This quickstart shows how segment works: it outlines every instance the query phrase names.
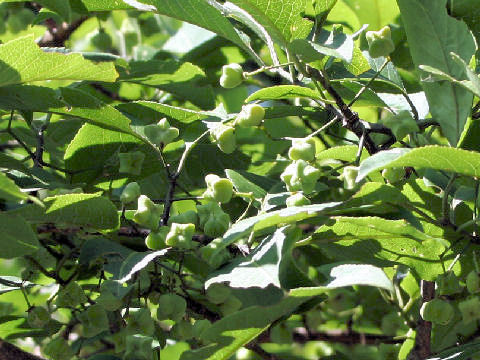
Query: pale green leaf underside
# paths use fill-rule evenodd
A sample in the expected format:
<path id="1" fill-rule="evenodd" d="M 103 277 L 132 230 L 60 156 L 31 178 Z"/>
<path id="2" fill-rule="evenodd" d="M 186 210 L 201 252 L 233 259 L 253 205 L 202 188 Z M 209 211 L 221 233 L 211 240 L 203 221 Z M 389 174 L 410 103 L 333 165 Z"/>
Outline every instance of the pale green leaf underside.
<path id="1" fill-rule="evenodd" d="M 453 19 L 447 13 L 446 4 L 447 0 L 397 0 L 401 13 L 407 36 L 408 43 L 415 66 L 426 65 L 438 69 L 456 79 L 461 80 L 465 79 L 463 67 L 454 61 L 450 55 L 451 51 L 457 54 L 468 64 L 476 49 L 474 38 L 465 23 Z M 456 145 L 464 128 L 472 102 L 472 94 L 465 89 L 453 83 L 422 82 L 427 97 L 432 115 L 439 123 L 445 135 L 452 146 Z"/>
<path id="2" fill-rule="evenodd" d="M 476 177 L 480 176 L 480 153 L 461 149 L 438 146 L 428 146 L 414 149 L 401 148 L 380 152 L 363 161 L 360 165 L 358 176 L 356 180 L 360 181 L 373 171 L 388 168 L 409 166 L 419 168 L 427 168 L 446 171 L 468 176 Z"/>
<path id="3" fill-rule="evenodd" d="M 43 52 L 35 43 L 32 36 L 28 36 L 13 40 L 0 46 L 0 86 L 19 84 L 29 82 L 49 80 L 88 80 L 95 81 L 114 82 L 118 76 L 113 63 L 105 62 L 96 64 L 90 61 L 84 59 L 82 55 L 74 53 L 67 54 L 51 53 Z"/>
<path id="4" fill-rule="evenodd" d="M 439 354 L 434 357 L 429 358 L 426 360 L 467 360 L 472 358 L 472 355 L 480 353 L 480 342 L 472 342 L 467 344 L 459 346 L 443 351 Z"/>

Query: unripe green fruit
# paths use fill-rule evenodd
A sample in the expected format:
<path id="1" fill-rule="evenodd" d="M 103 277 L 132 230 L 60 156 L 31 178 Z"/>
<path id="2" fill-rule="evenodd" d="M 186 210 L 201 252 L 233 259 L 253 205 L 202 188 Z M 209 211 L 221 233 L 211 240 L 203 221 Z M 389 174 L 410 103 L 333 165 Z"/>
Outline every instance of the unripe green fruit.
<path id="1" fill-rule="evenodd" d="M 136 334 L 140 333 L 148 336 L 152 336 L 155 330 L 154 322 L 151 316 L 150 310 L 146 308 L 141 308 L 135 311 L 130 310 L 129 315 L 127 319 L 127 328 L 126 326 L 127 333 Z"/>
<path id="2" fill-rule="evenodd" d="M 392 40 L 391 36 L 391 32 L 390 27 L 386 26 L 378 31 L 368 31 L 366 34 L 366 38 L 369 45 L 369 52 L 371 57 L 375 58 L 383 56 L 387 56 L 395 50 L 395 46 Z"/>
<path id="3" fill-rule="evenodd" d="M 449 271 L 445 273 L 438 275 L 436 279 L 437 291 L 439 295 L 452 295 L 462 292 L 462 287 L 460 286 L 460 282 L 458 278 L 453 271 Z"/>
<path id="4" fill-rule="evenodd" d="M 42 349 L 44 354 L 51 360 L 69 360 L 73 358 L 74 354 L 67 341 L 63 337 L 59 336 L 59 337 L 52 339 L 47 342 L 46 346 Z"/>
<path id="5" fill-rule="evenodd" d="M 162 227 L 155 231 L 151 231 L 147 236 L 145 240 L 145 243 L 148 248 L 154 250 L 159 250 L 163 249 L 168 246 L 167 245 L 165 241 L 167 235 L 169 231 L 169 227 Z"/>
<path id="6" fill-rule="evenodd" d="M 243 69 L 239 64 L 233 63 L 228 65 L 224 65 L 222 68 L 222 74 L 220 78 L 220 85 L 225 88 L 233 88 L 241 84 L 243 80 Z"/>
<path id="7" fill-rule="evenodd" d="M 202 259 L 208 262 L 211 267 L 215 269 L 219 267 L 225 263 L 231 258 L 230 254 L 227 249 L 222 246 L 222 238 L 216 238 L 208 244 L 204 246 L 200 249 L 200 254 Z"/>
<path id="8" fill-rule="evenodd" d="M 184 298 L 175 294 L 171 293 L 169 294 L 165 294 L 159 297 L 158 301 L 157 318 L 159 320 L 172 319 L 170 320 L 178 321 L 184 316 L 187 306 L 186 302 Z"/>
<path id="9" fill-rule="evenodd" d="M 235 355 L 235 360 L 252 360 L 256 359 L 255 354 L 254 352 L 246 348 L 242 347 L 243 348 L 238 349 Z"/>
<path id="10" fill-rule="evenodd" d="M 202 320 L 196 320 L 194 324 L 193 323 L 192 333 L 193 337 L 199 339 L 204 331 L 211 327 L 211 323 L 209 320 L 205 319 L 200 319 Z"/>
<path id="11" fill-rule="evenodd" d="M 120 197 L 120 201 L 124 204 L 130 203 L 137 200 L 138 198 L 141 194 L 141 190 L 139 184 L 136 182 L 130 182 L 124 188 Z"/>
<path id="12" fill-rule="evenodd" d="M 163 118 L 156 124 L 146 125 L 144 128 L 144 133 L 148 140 L 152 143 L 161 148 L 172 142 L 173 140 L 179 136 L 179 130 L 176 128 L 171 126 L 167 119 Z"/>
<path id="13" fill-rule="evenodd" d="M 204 195 L 204 197 L 211 197 L 214 201 L 222 203 L 226 203 L 230 201 L 233 195 L 233 184 L 230 179 L 224 178 L 220 178 L 219 176 L 212 174 L 208 174 L 205 178 L 207 185 L 207 190 Z"/>
<path id="14" fill-rule="evenodd" d="M 357 186 L 356 182 L 356 178 L 358 174 L 358 167 L 352 166 L 346 166 L 343 171 L 344 185 L 345 189 L 351 190 L 355 188 Z"/>
<path id="15" fill-rule="evenodd" d="M 236 297 L 232 295 L 231 295 L 219 306 L 221 313 L 225 316 L 234 313 L 242 307 L 242 302 Z"/>
<path id="16" fill-rule="evenodd" d="M 226 214 L 216 202 L 211 202 L 206 204 L 198 206 L 197 207 L 199 218 L 200 223 L 200 227 L 203 228 L 205 234 L 211 237 L 218 237 L 224 234 L 228 228 L 230 223 L 230 218 L 228 214 Z"/>
<path id="17" fill-rule="evenodd" d="M 466 323 L 479 320 L 480 318 L 480 297 L 476 296 L 469 299 L 460 302 L 458 306 L 460 311 L 462 315 L 463 322 Z"/>
<path id="18" fill-rule="evenodd" d="M 382 175 L 384 179 L 386 179 L 389 183 L 393 184 L 398 182 L 402 180 L 405 176 L 405 172 L 403 168 L 387 168 L 382 171 Z"/>
<path id="19" fill-rule="evenodd" d="M 207 299 L 214 304 L 220 304 L 226 301 L 227 299 L 231 294 L 231 289 L 225 285 L 220 283 L 214 283 L 207 288 L 206 295 Z"/>
<path id="20" fill-rule="evenodd" d="M 183 248 L 188 249 L 192 247 L 192 238 L 195 232 L 195 224 L 182 224 L 172 223 L 170 230 L 166 236 L 165 243 L 169 246 Z"/>
<path id="21" fill-rule="evenodd" d="M 312 193 L 315 187 L 316 183 L 320 177 L 320 170 L 310 165 L 304 160 L 296 160 L 285 169 L 281 176 L 282 181 L 286 184 L 287 190 L 293 192 L 298 191 L 302 191 L 306 194 Z"/>
<path id="22" fill-rule="evenodd" d="M 59 291 L 56 302 L 57 307 L 73 308 L 88 301 L 83 290 L 79 284 L 72 280 L 66 287 Z"/>
<path id="23" fill-rule="evenodd" d="M 241 111 L 238 115 L 235 120 L 235 125 L 243 127 L 259 126 L 264 118 L 265 116 L 265 109 L 261 106 L 257 104 L 248 104 L 250 105 L 243 106 Z"/>
<path id="24" fill-rule="evenodd" d="M 423 303 L 420 312 L 421 317 L 426 321 L 442 325 L 446 325 L 451 321 L 454 316 L 455 311 L 452 305 L 446 301 L 436 298 L 428 302 Z"/>
<path id="25" fill-rule="evenodd" d="M 172 337 L 173 337 L 178 340 L 187 340 L 192 338 L 193 336 L 193 328 L 192 324 L 188 321 L 184 320 L 180 320 L 172 327 L 171 332 Z"/>
<path id="26" fill-rule="evenodd" d="M 151 337 L 139 335 L 130 335 L 126 337 L 126 349 L 122 360 L 153 360 L 153 352 L 152 348 L 153 338 Z"/>
<path id="27" fill-rule="evenodd" d="M 312 202 L 301 193 L 295 193 L 287 198 L 286 201 L 286 206 L 288 207 L 299 206 L 310 205 L 311 203 Z"/>
<path id="28" fill-rule="evenodd" d="M 315 147 L 315 142 L 313 138 L 309 138 L 303 139 L 292 139 L 292 145 L 289 150 L 288 155 L 291 160 L 304 160 L 309 162 L 314 160 L 316 152 Z"/>
<path id="29" fill-rule="evenodd" d="M 138 198 L 137 205 L 137 209 L 133 216 L 133 220 L 138 224 L 146 227 L 153 230 L 158 228 L 159 222 L 161 217 L 163 213 L 163 207 L 159 205 L 154 204 L 147 196 L 142 195 Z"/>
<path id="30" fill-rule="evenodd" d="M 139 175 L 141 172 L 143 162 L 145 157 L 144 153 L 139 151 L 134 151 L 136 152 L 120 153 L 118 154 L 120 166 L 119 167 L 119 173 L 128 173 L 134 175 Z"/>
<path id="31" fill-rule="evenodd" d="M 31 308 L 28 312 L 27 321 L 30 327 L 33 328 L 43 328 L 51 319 L 50 312 L 49 314 L 48 310 L 43 307 L 40 307 L 36 306 Z"/>
<path id="32" fill-rule="evenodd" d="M 190 210 L 186 211 L 186 212 L 172 216 L 170 217 L 168 221 L 168 225 L 171 225 L 172 223 L 185 224 L 191 223 L 192 224 L 197 225 L 199 220 L 197 212 Z"/>
<path id="33" fill-rule="evenodd" d="M 221 151 L 227 154 L 231 153 L 235 150 L 236 146 L 236 140 L 235 131 L 233 127 L 220 124 L 211 130 L 211 133 L 217 144 L 217 145 Z"/>
<path id="34" fill-rule="evenodd" d="M 100 29 L 98 33 L 97 33 L 91 38 L 91 42 L 93 46 L 102 51 L 106 51 L 112 48 L 112 40 L 111 36 L 104 31 L 104 29 Z"/>
<path id="35" fill-rule="evenodd" d="M 466 280 L 466 286 L 469 293 L 474 294 L 480 291 L 480 278 L 479 273 L 478 273 L 474 270 L 473 270 L 467 275 Z"/>

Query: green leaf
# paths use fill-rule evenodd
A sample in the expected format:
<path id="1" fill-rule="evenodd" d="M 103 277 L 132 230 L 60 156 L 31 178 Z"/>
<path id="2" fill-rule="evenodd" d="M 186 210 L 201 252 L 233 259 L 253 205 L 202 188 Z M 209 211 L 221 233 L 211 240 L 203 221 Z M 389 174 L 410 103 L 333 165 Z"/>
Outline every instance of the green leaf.
<path id="1" fill-rule="evenodd" d="M 279 85 L 277 86 L 269 87 L 258 90 L 249 96 L 244 102 L 249 102 L 257 100 L 276 100 L 293 98 L 300 97 L 308 98 L 313 99 L 321 99 L 320 95 L 315 91 L 309 88 L 292 85 Z"/>
<path id="2" fill-rule="evenodd" d="M 137 101 L 117 105 L 116 108 L 121 111 L 137 117 L 141 114 L 145 117 L 145 113 L 151 114 L 150 119 L 159 119 L 162 117 L 167 117 L 183 123 L 188 123 L 207 118 L 210 113 L 202 111 L 197 111 L 159 103 L 150 101 Z"/>
<path id="3" fill-rule="evenodd" d="M 214 283 L 228 282 L 230 287 L 235 288 L 248 288 L 253 287 L 266 288 L 270 285 L 280 288 L 287 289 L 294 287 L 311 286 L 311 282 L 295 265 L 291 252 L 297 238 L 286 226 L 279 229 L 273 234 L 265 238 L 252 254 L 245 258 L 237 258 L 217 271 L 210 275 L 209 279 L 205 283 L 205 289 Z"/>
<path id="4" fill-rule="evenodd" d="M 53 80 L 88 80 L 95 81 L 114 82 L 118 76 L 113 63 L 105 62 L 97 64 L 86 60 L 79 54 L 72 53 L 67 55 L 55 53 L 47 53 L 41 50 L 34 41 L 33 36 L 28 36 L 13 40 L 4 44 L 0 45 L 0 72 L 2 76 L 0 80 L 0 87 L 8 85 L 19 84 L 36 81 Z"/>
<path id="5" fill-rule="evenodd" d="M 369 24 L 368 30 L 378 30 L 382 27 L 390 23 L 394 23 L 399 13 L 398 7 L 390 0 L 377 0 L 373 1 L 367 0 L 343 0 L 356 14 L 362 24 Z"/>
<path id="6" fill-rule="evenodd" d="M 358 175 L 356 181 L 360 181 L 374 171 L 386 168 L 410 166 L 420 168 L 428 168 L 452 172 L 467 176 L 478 177 L 480 174 L 480 153 L 460 149 L 438 146 L 427 146 L 413 149 L 403 148 L 398 148 L 380 152 L 363 161 L 360 165 Z"/>
<path id="7" fill-rule="evenodd" d="M 319 34 L 318 38 L 315 42 L 303 39 L 296 39 L 289 44 L 289 48 L 292 53 L 298 54 L 301 60 L 308 63 L 322 59 L 325 55 L 334 57 L 342 60 L 349 64 L 352 62 L 354 49 L 354 42 L 351 36 L 340 32 L 336 33 L 323 30 Z"/>
<path id="8" fill-rule="evenodd" d="M 365 263 L 381 267 L 389 267 L 395 264 L 403 264 L 411 268 L 415 275 L 423 279 L 434 280 L 437 275 L 443 271 L 443 265 L 441 257 L 446 248 L 435 239 L 444 236 L 442 229 L 430 224 L 422 224 L 424 233 L 429 234 L 432 238 L 420 242 L 409 235 L 388 233 L 369 226 L 368 218 L 363 218 L 367 221 L 358 220 L 346 217 L 336 217 L 334 225 L 325 225 L 318 229 L 313 236 L 313 241 L 320 251 L 330 258 L 336 261 L 355 262 Z M 451 252 L 442 260 L 451 259 Z"/>
<path id="9" fill-rule="evenodd" d="M 0 172 L 0 198 L 9 201 L 13 201 L 24 200 L 28 198 L 26 194 L 21 192 L 20 188 L 10 179 L 4 174 Z"/>
<path id="10" fill-rule="evenodd" d="M 229 315 L 212 324 L 208 329 L 201 334 L 201 341 L 211 344 L 196 350 L 191 350 L 182 354 L 180 360 L 195 360 L 199 359 L 212 360 L 224 360 L 228 359 L 234 354 L 237 349 L 253 340 L 265 330 L 276 320 L 292 313 L 303 303 L 310 299 L 311 295 L 297 296 L 288 297 L 276 304 L 269 306 L 267 312 L 265 307 L 257 306 L 252 306 Z"/>
<path id="11" fill-rule="evenodd" d="M 68 194 L 49 197 L 44 200 L 45 205 L 44 209 L 39 206 L 31 204 L 16 210 L 10 211 L 11 214 L 17 214 L 29 221 L 35 223 L 57 223 L 75 226 L 82 226 L 89 227 L 100 230 L 112 230 L 118 228 L 119 224 L 119 215 L 117 209 L 110 200 L 99 193 L 93 194 Z"/>
<path id="12" fill-rule="evenodd" d="M 244 193 L 252 193 L 255 198 L 256 199 L 262 199 L 266 196 L 267 192 L 259 186 L 247 179 L 243 175 L 236 171 L 231 169 L 226 169 L 225 171 L 226 175 L 232 182 L 236 190 L 236 191 Z M 256 207 L 260 207 L 261 205 L 260 201 L 256 200 L 253 202 Z"/>
<path id="13" fill-rule="evenodd" d="M 451 2 L 450 9 L 453 17 L 459 18 L 465 22 L 469 27 L 475 36 L 477 40 L 477 44 L 480 44 L 480 24 L 478 20 L 480 16 L 480 0 L 456 0 Z"/>
<path id="14" fill-rule="evenodd" d="M 193 103 L 203 108 L 209 109 L 214 107 L 214 96 L 213 92 L 209 86 L 202 86 L 197 83 L 205 79 L 205 73 L 198 67 L 190 63 L 171 60 L 151 60 L 149 61 L 138 61 L 130 62 L 128 71 L 120 69 L 120 74 L 119 81 L 129 82 L 158 88 L 171 93 L 183 99 L 189 100 Z"/>
<path id="15" fill-rule="evenodd" d="M 0 237 L 0 246 L 2 250 L 0 253 L 0 258 L 10 259 L 34 253 L 40 245 L 38 241 L 37 236 L 32 230 L 31 226 L 22 217 L 0 212 Z"/>
<path id="16" fill-rule="evenodd" d="M 266 29 L 271 37 L 283 44 L 297 38 L 304 38 L 308 35 L 313 24 L 308 20 L 303 18 L 301 14 L 305 12 L 306 4 L 306 0 L 276 0 L 274 5 L 270 0 L 233 0 L 230 2 L 237 5 L 244 10 Z"/>
<path id="17" fill-rule="evenodd" d="M 471 359 L 472 355 L 480 353 L 480 342 L 472 342 L 459 346 L 454 346 L 453 348 L 443 351 L 439 354 L 434 357 L 430 357 L 426 360 L 466 360 Z"/>
<path id="18" fill-rule="evenodd" d="M 63 18 L 66 22 L 70 22 L 71 20 L 71 10 L 70 3 L 69 1 L 59 0 L 39 0 L 38 2 L 44 7 L 51 10 L 55 12 Z"/>
<path id="19" fill-rule="evenodd" d="M 130 128 L 130 119 L 111 106 L 84 92 L 73 88 L 60 88 L 56 91 L 45 87 L 20 85 L 12 85 L 14 86 L 0 87 L 0 108 L 8 110 L 19 110 L 59 114 L 67 116 L 77 117 L 100 127 L 139 137 Z"/>
<path id="20" fill-rule="evenodd" d="M 465 80 L 464 68 L 451 58 L 450 52 L 456 53 L 468 64 L 476 49 L 475 41 L 465 23 L 460 22 L 450 17 L 447 13 L 446 4 L 447 0 L 430 1 L 426 0 L 397 0 L 401 13 L 403 23 L 405 27 L 409 47 L 415 66 L 425 65 L 438 69 L 456 79 Z M 468 91 L 453 83 L 438 83 L 422 82 L 430 107 L 431 114 L 439 123 L 445 135 L 452 146 L 456 145 L 464 128 L 467 119 L 469 115 L 473 97 Z M 419 17 L 425 21 L 418 21 Z"/>

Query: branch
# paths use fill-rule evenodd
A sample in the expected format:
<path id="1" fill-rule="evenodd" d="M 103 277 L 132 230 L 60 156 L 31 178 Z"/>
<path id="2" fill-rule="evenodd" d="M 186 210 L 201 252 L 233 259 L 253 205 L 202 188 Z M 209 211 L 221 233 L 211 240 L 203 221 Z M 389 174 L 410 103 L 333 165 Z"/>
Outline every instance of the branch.
<path id="1" fill-rule="evenodd" d="M 1 339 L 0 340 L 0 360 L 44 360 L 44 359 L 31 354 Z"/>
<path id="2" fill-rule="evenodd" d="M 89 18 L 84 16 L 83 16 L 69 24 L 63 23 L 59 26 L 52 21 L 47 21 L 47 25 L 49 30 L 37 44 L 41 47 L 64 47 L 66 39 L 67 41 L 72 33 L 84 22 Z"/>

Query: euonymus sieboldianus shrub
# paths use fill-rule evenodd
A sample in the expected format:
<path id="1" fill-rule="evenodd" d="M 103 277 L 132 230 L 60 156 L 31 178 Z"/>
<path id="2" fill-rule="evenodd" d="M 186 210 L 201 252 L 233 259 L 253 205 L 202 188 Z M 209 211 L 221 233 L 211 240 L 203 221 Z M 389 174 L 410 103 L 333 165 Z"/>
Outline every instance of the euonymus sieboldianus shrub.
<path id="1" fill-rule="evenodd" d="M 345 1 L 142 1 L 106 2 L 82 1 L 12 1 L 0 3 L 0 338 L 0 349 L 13 349 L 16 342 L 15 358 L 28 359 L 32 351 L 46 359 L 132 360 L 175 359 L 421 359 L 480 358 L 478 341 L 480 313 L 478 250 L 480 151 L 478 136 L 479 104 L 477 3 L 473 2 L 412 0 Z"/>

